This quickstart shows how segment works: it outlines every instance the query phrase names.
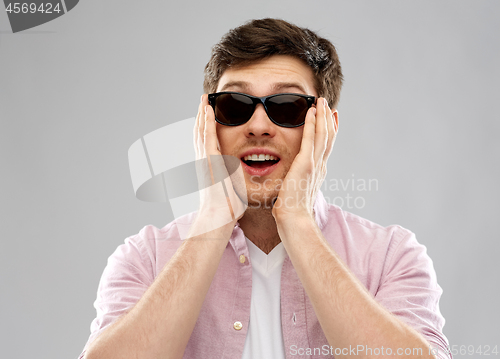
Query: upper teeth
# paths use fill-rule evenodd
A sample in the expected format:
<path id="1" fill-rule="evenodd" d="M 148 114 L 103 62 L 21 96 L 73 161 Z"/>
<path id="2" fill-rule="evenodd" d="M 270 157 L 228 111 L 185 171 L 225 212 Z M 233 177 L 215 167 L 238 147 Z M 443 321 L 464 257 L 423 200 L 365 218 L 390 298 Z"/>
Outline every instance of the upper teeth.
<path id="1" fill-rule="evenodd" d="M 244 156 L 244 161 L 258 161 L 273 160 L 277 160 L 278 158 L 274 156 L 267 154 L 254 154 L 250 155 Z"/>

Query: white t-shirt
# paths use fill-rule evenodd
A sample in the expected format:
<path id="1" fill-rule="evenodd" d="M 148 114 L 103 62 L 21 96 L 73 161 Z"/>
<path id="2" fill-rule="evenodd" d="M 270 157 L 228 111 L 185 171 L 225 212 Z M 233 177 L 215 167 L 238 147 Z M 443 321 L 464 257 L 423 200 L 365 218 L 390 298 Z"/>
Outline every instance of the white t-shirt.
<path id="1" fill-rule="evenodd" d="M 252 288 L 251 301 L 250 320 L 242 357 L 242 359 L 278 359 L 285 358 L 285 350 L 282 332 L 280 302 L 281 276 L 281 272 L 286 252 L 282 243 L 280 243 L 267 255 L 254 244 L 249 239 L 245 237 L 249 251 L 251 266 L 252 264 Z"/>

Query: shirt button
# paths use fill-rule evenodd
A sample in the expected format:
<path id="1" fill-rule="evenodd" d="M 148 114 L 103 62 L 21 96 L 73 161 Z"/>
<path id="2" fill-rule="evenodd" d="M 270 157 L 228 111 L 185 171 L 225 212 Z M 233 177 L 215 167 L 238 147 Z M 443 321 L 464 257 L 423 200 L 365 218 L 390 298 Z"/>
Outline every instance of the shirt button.
<path id="1" fill-rule="evenodd" d="M 243 254 L 239 256 L 239 259 L 240 263 L 243 263 L 241 264 L 245 263 L 246 258 L 245 257 Z"/>
<path id="2" fill-rule="evenodd" d="M 234 329 L 237 330 L 241 330 L 243 326 L 241 322 L 237 321 L 233 324 Z"/>

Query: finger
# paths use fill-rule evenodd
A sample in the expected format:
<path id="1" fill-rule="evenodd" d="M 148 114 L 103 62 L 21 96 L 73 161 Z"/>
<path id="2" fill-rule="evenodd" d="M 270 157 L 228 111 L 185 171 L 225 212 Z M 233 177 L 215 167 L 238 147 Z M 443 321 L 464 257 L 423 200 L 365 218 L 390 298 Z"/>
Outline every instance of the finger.
<path id="1" fill-rule="evenodd" d="M 299 154 L 305 154 L 311 158 L 311 161 L 313 158 L 314 145 L 315 135 L 316 115 L 317 111 L 314 107 L 308 110 L 306 116 L 302 138 Z"/>
<path id="2" fill-rule="evenodd" d="M 220 154 L 220 146 L 217 134 L 216 133 L 216 124 L 214 110 L 212 106 L 210 104 L 208 100 L 208 95 L 203 95 L 205 96 L 201 98 L 204 100 L 202 104 L 204 106 L 203 113 L 205 115 L 206 115 L 205 110 L 205 106 L 209 106 L 211 113 L 211 117 L 210 122 L 214 125 L 212 129 L 215 134 L 216 145 L 215 147 L 217 152 Z M 205 129 L 206 123 L 206 118 L 204 117 L 205 118 L 204 127 Z"/>
<path id="3" fill-rule="evenodd" d="M 326 101 L 323 97 L 318 100 L 316 120 L 315 136 L 314 159 L 316 164 L 322 160 L 327 146 L 328 138 L 327 116 L 329 109 Z"/>
<path id="4" fill-rule="evenodd" d="M 328 124 L 329 128 L 328 137 L 328 142 L 326 148 L 326 150 L 323 157 L 323 161 L 326 163 L 330 155 L 334 145 L 338 129 L 338 113 L 336 109 L 332 110 L 329 109 Z"/>
<path id="5" fill-rule="evenodd" d="M 203 152 L 201 146 L 201 141 L 202 139 L 200 133 L 200 126 L 201 126 L 200 122 L 202 117 L 203 109 L 202 104 L 203 98 L 201 98 L 200 101 L 193 131 L 194 145 L 196 153 L 196 157 L 199 158 L 203 157 Z"/>
<path id="6" fill-rule="evenodd" d="M 323 161 L 327 160 L 331 152 L 333 145 L 335 133 L 335 126 L 334 122 L 333 113 L 331 109 L 329 107 L 327 102 L 325 100 L 326 108 L 326 115 L 327 129 L 328 129 L 326 146 L 325 151 L 323 155 Z"/>
<path id="7" fill-rule="evenodd" d="M 200 122 L 200 135 L 202 140 L 201 142 L 202 150 L 205 156 L 207 155 L 206 140 L 206 109 L 208 105 L 209 107 L 208 100 L 208 95 L 204 94 L 202 97 L 201 109 Z"/>
<path id="8" fill-rule="evenodd" d="M 207 104 L 204 108 L 205 112 L 205 119 L 204 123 L 205 128 L 204 135 L 204 140 L 205 148 L 207 152 L 207 155 L 220 154 L 218 150 L 218 140 L 216 130 L 215 116 L 212 107 Z"/>

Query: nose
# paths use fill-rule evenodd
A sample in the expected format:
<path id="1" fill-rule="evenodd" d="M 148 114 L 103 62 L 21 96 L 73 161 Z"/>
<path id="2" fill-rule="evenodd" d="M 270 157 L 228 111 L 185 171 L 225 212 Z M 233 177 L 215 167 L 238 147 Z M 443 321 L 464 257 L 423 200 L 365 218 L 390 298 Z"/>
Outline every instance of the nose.
<path id="1" fill-rule="evenodd" d="M 271 138 L 275 136 L 276 132 L 276 126 L 269 118 L 262 104 L 257 104 L 256 108 L 251 118 L 245 125 L 246 126 L 245 131 L 247 137 L 258 138 L 264 138 L 266 137 Z"/>

